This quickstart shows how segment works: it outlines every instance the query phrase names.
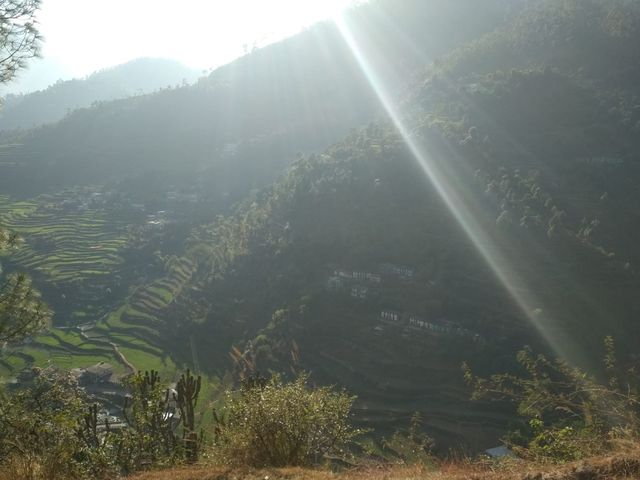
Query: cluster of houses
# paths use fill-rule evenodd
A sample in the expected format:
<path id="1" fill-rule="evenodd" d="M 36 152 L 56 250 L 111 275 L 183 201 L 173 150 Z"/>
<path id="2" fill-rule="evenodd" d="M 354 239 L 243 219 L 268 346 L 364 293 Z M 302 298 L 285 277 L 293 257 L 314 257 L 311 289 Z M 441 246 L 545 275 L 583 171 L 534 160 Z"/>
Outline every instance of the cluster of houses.
<path id="1" fill-rule="evenodd" d="M 384 263 L 379 266 L 380 273 L 367 271 L 355 270 L 340 268 L 334 269 L 332 273 L 328 278 L 326 283 L 326 287 L 329 291 L 336 292 L 349 292 L 350 296 L 357 299 L 365 299 L 369 297 L 382 282 L 384 278 L 393 278 L 407 280 L 413 279 L 414 275 L 414 269 L 410 267 L 406 266 Z"/>
<path id="2" fill-rule="evenodd" d="M 192 192 L 179 192 L 174 190 L 167 192 L 166 197 L 167 202 L 192 203 L 199 203 L 199 197 L 198 193 Z"/>
<path id="3" fill-rule="evenodd" d="M 56 196 L 49 196 L 49 201 L 44 204 L 43 208 L 48 210 L 79 211 L 108 207 L 118 208 L 131 210 L 137 212 L 143 213 L 148 211 L 148 206 L 144 203 L 132 201 L 125 193 L 117 190 L 112 190 L 96 191 L 89 188 L 83 188 L 67 191 L 62 199 Z M 202 200 L 201 196 L 196 190 L 182 191 L 171 186 L 164 196 L 165 204 L 169 207 L 174 204 L 196 204 Z"/>
<path id="4" fill-rule="evenodd" d="M 624 160 L 618 157 L 602 156 L 595 156 L 591 157 L 580 157 L 575 160 L 579 163 L 590 165 L 613 165 L 618 166 L 623 164 Z"/>
<path id="5" fill-rule="evenodd" d="M 475 342 L 480 342 L 484 340 L 480 335 L 465 328 L 454 322 L 443 319 L 433 321 L 429 321 L 417 315 L 410 313 L 404 313 L 387 309 L 380 311 L 379 319 L 382 323 L 373 328 L 376 333 L 380 333 L 384 331 L 383 324 L 406 327 L 428 333 L 471 338 Z"/>
<path id="6" fill-rule="evenodd" d="M 107 425 L 110 430 L 117 430 L 123 428 L 125 428 L 127 424 L 125 423 L 124 419 L 117 415 L 120 412 L 116 410 L 110 410 L 106 408 L 100 408 L 97 413 L 97 429 L 99 432 L 103 432 L 107 429 Z"/>
<path id="7" fill-rule="evenodd" d="M 366 299 L 378 293 L 381 285 L 388 280 L 400 280 L 411 283 L 415 278 L 415 271 L 413 267 L 388 263 L 379 264 L 378 272 L 374 272 L 339 268 L 334 269 L 326 281 L 326 287 L 329 291 L 349 293 L 352 298 L 362 300 Z M 402 327 L 407 332 L 411 330 L 424 332 L 426 334 L 466 337 L 476 342 L 483 342 L 484 340 L 480 335 L 456 323 L 444 319 L 432 320 L 427 320 L 413 313 L 403 312 L 387 309 L 380 311 L 379 317 L 380 323 L 374 327 L 374 332 L 382 334 L 387 326 Z"/>
<path id="8" fill-rule="evenodd" d="M 155 213 L 147 215 L 147 226 L 151 227 L 160 228 L 166 225 L 168 221 L 168 216 L 166 210 L 160 210 Z"/>
<path id="9" fill-rule="evenodd" d="M 77 325 L 75 328 L 81 333 L 85 333 L 91 330 L 96 327 L 96 323 L 94 320 L 93 322 L 89 322 Z M 63 329 L 66 327 L 58 327 Z"/>
<path id="10" fill-rule="evenodd" d="M 79 385 L 84 387 L 101 386 L 118 383 L 114 372 L 114 368 L 111 364 L 104 362 L 100 362 L 92 366 L 84 368 L 75 368 L 70 371 L 71 375 L 76 379 Z"/>
<path id="11" fill-rule="evenodd" d="M 52 198 L 52 202 L 45 204 L 44 209 L 51 209 L 69 211 L 85 211 L 90 209 L 94 209 L 102 207 L 114 201 L 117 196 L 117 192 L 101 192 L 86 190 L 69 192 L 69 195 L 61 201 L 56 198 Z"/>
<path id="12" fill-rule="evenodd" d="M 100 362 L 89 367 L 72 369 L 68 372 L 90 396 L 102 406 L 97 413 L 97 419 L 98 431 L 103 432 L 108 428 L 112 430 L 116 429 L 125 428 L 127 424 L 123 416 L 122 410 L 126 399 L 129 395 L 125 387 L 121 384 L 119 376 L 112 365 L 106 362 Z M 180 423 L 180 413 L 175 400 L 177 394 L 174 384 L 169 387 L 167 394 L 167 401 L 163 415 L 163 420 L 168 421 L 173 429 Z M 17 374 L 15 378 L 7 383 L 7 387 L 13 390 L 32 385 L 38 373 L 39 368 L 25 368 Z"/>
<path id="13" fill-rule="evenodd" d="M 359 299 L 366 299 L 370 294 L 370 289 L 368 284 L 379 284 L 381 281 L 381 276 L 375 273 L 360 271 L 356 271 L 341 269 L 335 269 L 327 280 L 326 286 L 329 291 L 335 292 L 348 291 L 351 297 Z"/>
<path id="14" fill-rule="evenodd" d="M 415 270 L 411 267 L 402 265 L 398 265 L 390 263 L 384 263 L 380 265 L 380 270 L 383 274 L 387 276 L 391 276 L 402 279 L 407 280 L 411 280 L 414 278 Z"/>

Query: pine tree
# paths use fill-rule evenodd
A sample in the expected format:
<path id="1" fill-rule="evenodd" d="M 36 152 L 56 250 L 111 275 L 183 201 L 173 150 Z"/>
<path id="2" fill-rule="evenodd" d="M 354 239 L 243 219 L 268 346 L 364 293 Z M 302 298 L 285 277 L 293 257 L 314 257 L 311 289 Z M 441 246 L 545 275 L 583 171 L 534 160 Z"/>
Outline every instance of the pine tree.
<path id="1" fill-rule="evenodd" d="M 36 27 L 35 15 L 40 6 L 40 0 L 0 0 L 0 84 L 6 83 L 14 78 L 18 70 L 25 67 L 27 60 L 38 55 L 41 38 Z M 24 274 L 4 275 L 0 269 L 0 343 L 18 340 L 38 331 L 46 325 L 50 318 L 50 312 L 41 300 L 39 294 L 33 287 L 30 279 Z M 0 224 L 0 254 L 15 246 L 18 237 L 4 230 Z"/>

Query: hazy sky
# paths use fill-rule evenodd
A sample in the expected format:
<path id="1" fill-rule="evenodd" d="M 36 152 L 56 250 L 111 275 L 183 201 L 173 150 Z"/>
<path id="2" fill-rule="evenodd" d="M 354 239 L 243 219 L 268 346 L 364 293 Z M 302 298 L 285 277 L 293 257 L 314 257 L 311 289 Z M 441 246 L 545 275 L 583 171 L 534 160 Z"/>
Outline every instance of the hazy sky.
<path id="1" fill-rule="evenodd" d="M 45 87 L 57 79 L 84 76 L 96 70 L 122 63 L 140 57 L 156 57 L 173 58 L 193 68 L 205 70 L 225 63 L 243 54 L 243 46 L 262 45 L 296 33 L 316 21 L 330 17 L 354 1 L 350 0 L 66 0 L 44 0 L 38 17 L 41 31 L 45 38 L 42 54 L 44 58 L 33 62 L 28 70 L 22 73 L 17 82 L 4 91 L 19 91 Z"/>

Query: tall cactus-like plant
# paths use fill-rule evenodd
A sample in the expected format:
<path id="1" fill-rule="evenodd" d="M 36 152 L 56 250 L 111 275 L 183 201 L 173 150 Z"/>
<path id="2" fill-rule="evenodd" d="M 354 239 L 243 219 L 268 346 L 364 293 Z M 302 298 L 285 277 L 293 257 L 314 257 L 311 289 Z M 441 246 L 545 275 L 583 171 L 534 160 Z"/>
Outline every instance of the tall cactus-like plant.
<path id="1" fill-rule="evenodd" d="M 140 384 L 141 392 L 148 393 L 154 390 L 157 385 L 159 384 L 160 380 L 160 376 L 158 371 L 154 370 L 145 371 L 142 383 Z"/>
<path id="2" fill-rule="evenodd" d="M 127 381 L 132 395 L 125 399 L 123 414 L 129 426 L 133 440 L 131 443 L 132 447 L 134 468 L 139 468 L 143 465 L 153 463 L 163 457 L 170 458 L 176 454 L 176 448 L 178 441 L 175 436 L 174 426 L 171 420 L 167 415 L 169 393 L 163 391 L 160 374 L 154 370 L 137 373 Z"/>
<path id="3" fill-rule="evenodd" d="M 180 412 L 183 425 L 183 438 L 185 449 L 186 459 L 191 462 L 197 461 L 198 457 L 198 447 L 199 442 L 195 424 L 195 410 L 201 388 L 201 376 L 195 377 L 188 369 L 186 374 L 182 374 L 180 379 L 177 384 L 176 391 L 174 395 L 174 399 Z"/>
<path id="4" fill-rule="evenodd" d="M 88 407 L 87 412 L 83 417 L 83 421 L 77 431 L 78 436 L 85 444 L 87 446 L 91 448 L 98 448 L 101 444 L 98 432 L 98 404 L 94 404 Z"/>

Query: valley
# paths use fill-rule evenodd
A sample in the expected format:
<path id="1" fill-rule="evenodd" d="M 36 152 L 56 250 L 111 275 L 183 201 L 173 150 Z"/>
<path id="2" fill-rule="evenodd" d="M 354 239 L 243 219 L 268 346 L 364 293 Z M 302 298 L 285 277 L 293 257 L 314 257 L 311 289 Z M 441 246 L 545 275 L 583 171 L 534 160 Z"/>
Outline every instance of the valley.
<path id="1" fill-rule="evenodd" d="M 19 245 L 2 253 L 3 273 L 27 272 L 54 313 L 51 329 L 2 346 L 0 376 L 6 384 L 17 382 L 34 367 L 53 366 L 78 373 L 107 370 L 117 384 L 133 372 L 156 371 L 170 383 L 188 368 L 207 379 L 198 413 L 208 418 L 223 389 L 259 372 L 290 377 L 308 371 L 312 385 L 334 385 L 355 395 L 353 421 L 380 443 L 420 414 L 437 452 L 481 452 L 501 441 L 514 424 L 525 431 L 514 405 L 501 401 L 473 400 L 461 367 L 463 363 L 487 377 L 498 371 L 523 373 L 515 355 L 525 346 L 589 371 L 596 378 L 605 378 L 603 338 L 615 337 L 618 359 L 632 371 L 637 361 L 639 231 L 638 227 L 640 124 L 639 56 L 640 18 L 629 4 L 618 0 L 490 2 L 485 8 L 470 0 L 462 3 L 378 0 L 350 9 L 341 28 L 328 20 L 276 44 L 255 50 L 194 82 L 142 95 L 97 102 L 37 128 L 2 132 L 0 171 L 0 227 L 21 237 Z"/>

